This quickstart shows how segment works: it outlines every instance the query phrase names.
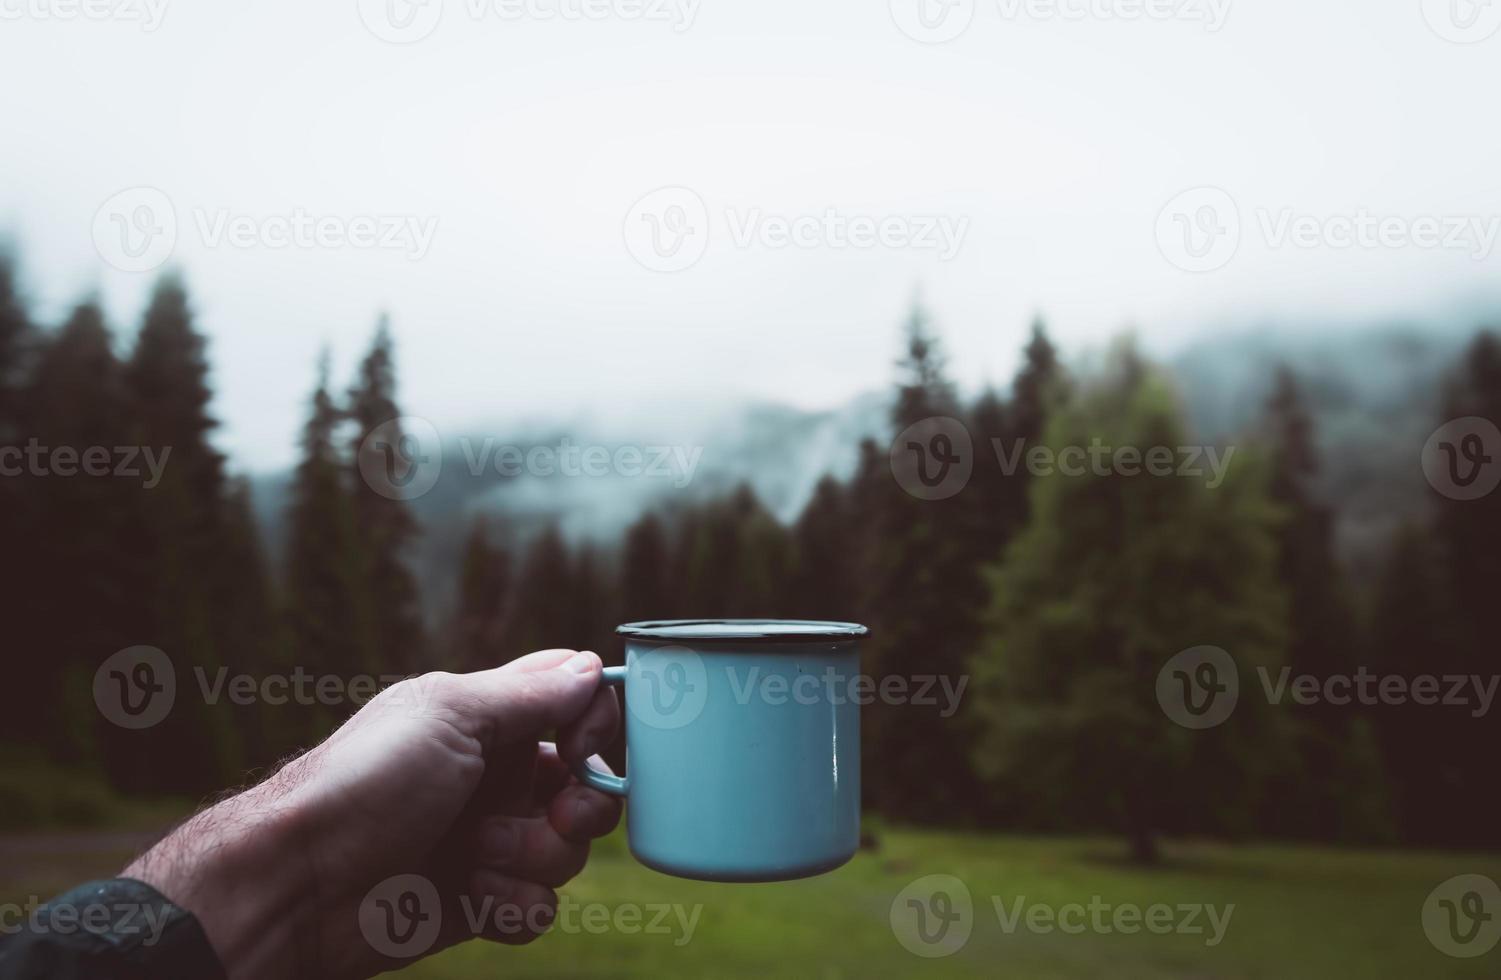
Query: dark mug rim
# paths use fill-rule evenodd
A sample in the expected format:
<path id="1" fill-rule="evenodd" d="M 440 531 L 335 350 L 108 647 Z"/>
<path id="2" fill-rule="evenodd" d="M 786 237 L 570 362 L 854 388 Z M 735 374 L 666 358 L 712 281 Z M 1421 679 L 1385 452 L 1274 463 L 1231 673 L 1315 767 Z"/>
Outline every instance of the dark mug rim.
<path id="1" fill-rule="evenodd" d="M 718 640 L 805 641 L 851 640 L 866 636 L 870 632 L 866 626 L 850 622 L 780 619 L 706 619 L 642 621 L 622 624 L 615 631 L 626 638 L 665 641 L 713 642 Z"/>

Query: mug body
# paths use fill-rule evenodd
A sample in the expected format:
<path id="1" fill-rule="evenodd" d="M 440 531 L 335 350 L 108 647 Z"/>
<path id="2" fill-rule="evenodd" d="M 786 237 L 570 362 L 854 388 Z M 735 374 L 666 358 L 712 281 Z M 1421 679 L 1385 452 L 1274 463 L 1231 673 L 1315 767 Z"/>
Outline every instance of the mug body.
<path id="1" fill-rule="evenodd" d="M 844 864 L 858 848 L 860 811 L 860 733 L 855 686 L 859 669 L 858 638 L 865 628 L 850 624 L 743 621 L 635 624 L 620 629 L 626 636 L 626 724 L 629 844 L 634 855 L 647 866 L 678 876 L 719 881 L 775 881 L 814 875 Z"/>

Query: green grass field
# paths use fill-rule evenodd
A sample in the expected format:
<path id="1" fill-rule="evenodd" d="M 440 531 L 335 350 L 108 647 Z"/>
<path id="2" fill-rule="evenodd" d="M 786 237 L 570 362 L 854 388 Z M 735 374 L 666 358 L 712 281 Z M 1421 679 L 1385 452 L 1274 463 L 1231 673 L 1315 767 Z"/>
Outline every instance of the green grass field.
<path id="1" fill-rule="evenodd" d="M 1306 847 L 1181 844 L 1167 847 L 1165 866 L 1147 871 L 1122 863 L 1117 842 L 890 831 L 877 853 L 863 853 L 837 872 L 806 881 L 765 885 L 720 885 L 677 880 L 642 868 L 629 857 L 619 835 L 601 843 L 587 872 L 563 891 L 573 920 L 560 919 L 552 934 L 523 949 L 472 942 L 412 967 L 402 976 L 435 980 L 476 980 L 480 978 L 653 976 L 834 978 L 918 976 L 1112 977 L 1153 978 L 1493 977 L 1501 975 L 1501 945 L 1477 959 L 1454 959 L 1436 950 L 1423 932 L 1422 907 L 1432 888 L 1456 874 L 1481 873 L 1501 881 L 1501 858 L 1487 856 L 1337 850 Z M 998 897 L 1009 914 L 1020 901 L 1057 910 L 1067 903 L 1088 904 L 1094 896 L 1111 906 L 1235 905 L 1219 945 L 1208 945 L 1209 935 L 1034 932 L 1023 922 L 1008 934 L 991 901 Z M 116 871 L 134 841 L 117 833 L 37 838 L 0 838 L 0 900 L 51 893 L 83 878 Z M 973 898 L 973 932 L 960 950 L 943 958 L 921 958 L 902 948 L 891 925 L 892 900 L 913 880 L 940 872 L 961 878 Z M 671 912 L 651 932 L 645 928 L 661 909 L 676 906 L 692 923 L 691 931 Z"/>

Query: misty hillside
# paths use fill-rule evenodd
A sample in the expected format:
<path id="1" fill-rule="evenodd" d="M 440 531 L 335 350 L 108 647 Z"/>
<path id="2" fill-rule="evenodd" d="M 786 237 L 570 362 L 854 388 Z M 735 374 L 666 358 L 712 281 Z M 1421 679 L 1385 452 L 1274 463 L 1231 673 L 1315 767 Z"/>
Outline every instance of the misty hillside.
<path id="1" fill-rule="evenodd" d="M 795 521 L 821 475 L 850 476 L 862 438 L 887 438 L 888 394 L 871 391 L 836 410 L 819 412 L 755 402 L 705 418 L 699 427 L 676 420 L 671 446 L 694 464 L 686 485 L 678 474 L 655 476 L 502 477 L 489 466 L 475 467 L 497 446 L 622 445 L 582 424 L 505 432 L 446 440 L 443 476 L 433 490 L 411 503 L 425 531 L 416 560 L 429 614 L 440 617 L 448 606 L 465 534 L 476 514 L 492 515 L 495 537 L 516 552 L 541 528 L 556 523 L 570 541 L 611 549 L 629 523 L 645 511 L 668 504 L 709 499 L 745 481 L 781 521 Z M 1207 442 L 1230 443 L 1254 429 L 1278 363 L 1290 363 L 1302 378 L 1323 449 L 1325 499 L 1339 510 L 1339 546 L 1357 581 L 1369 581 L 1370 562 L 1397 522 L 1421 514 L 1426 495 L 1417 452 L 1439 421 L 1436 391 L 1469 334 L 1463 331 L 1431 332 L 1392 328 L 1325 333 L 1247 332 L 1201 340 L 1179 352 L 1170 362 L 1195 429 Z M 279 560 L 289 472 L 254 478 L 255 504 L 274 558 Z M 659 444 L 649 436 L 634 444 L 646 448 Z"/>

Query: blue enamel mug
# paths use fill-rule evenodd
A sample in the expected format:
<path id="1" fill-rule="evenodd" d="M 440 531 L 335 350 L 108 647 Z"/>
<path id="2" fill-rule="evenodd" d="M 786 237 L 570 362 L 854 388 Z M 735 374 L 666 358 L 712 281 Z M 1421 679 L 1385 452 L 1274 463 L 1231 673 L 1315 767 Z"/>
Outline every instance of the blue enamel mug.
<path id="1" fill-rule="evenodd" d="M 617 628 L 625 640 L 625 666 L 605 668 L 602 683 L 624 686 L 627 774 L 615 777 L 584 765 L 575 770 L 585 785 L 626 798 L 629 848 L 641 863 L 670 875 L 710 881 L 747 882 L 788 880 L 827 872 L 845 863 L 858 848 L 860 821 L 859 655 L 857 645 L 868 629 L 849 622 L 741 620 L 634 622 Z"/>

